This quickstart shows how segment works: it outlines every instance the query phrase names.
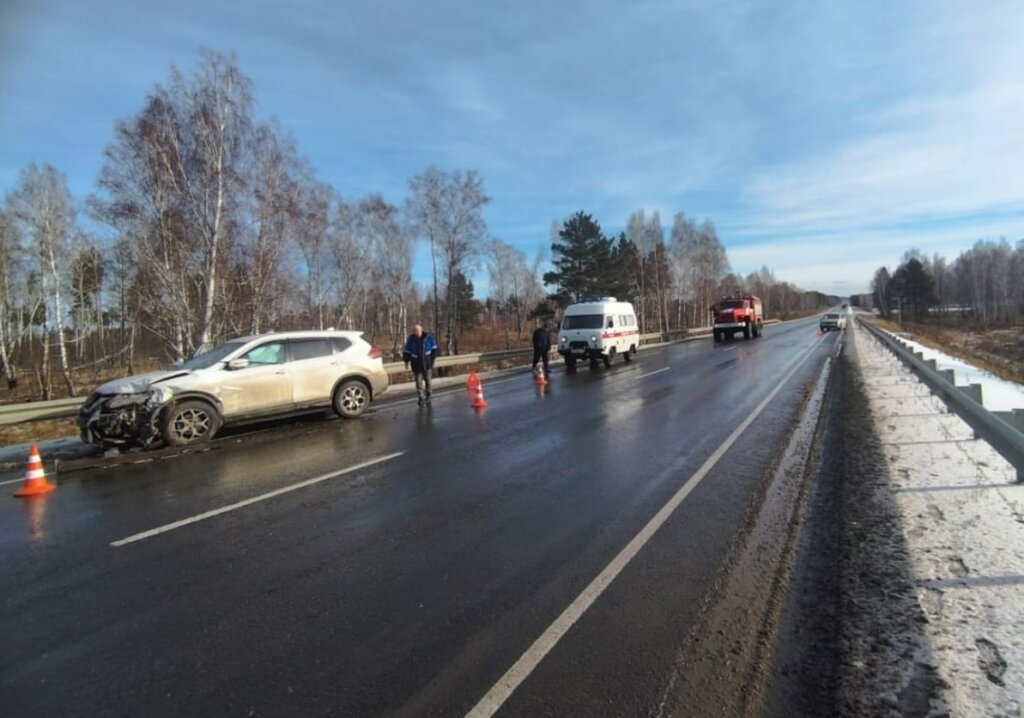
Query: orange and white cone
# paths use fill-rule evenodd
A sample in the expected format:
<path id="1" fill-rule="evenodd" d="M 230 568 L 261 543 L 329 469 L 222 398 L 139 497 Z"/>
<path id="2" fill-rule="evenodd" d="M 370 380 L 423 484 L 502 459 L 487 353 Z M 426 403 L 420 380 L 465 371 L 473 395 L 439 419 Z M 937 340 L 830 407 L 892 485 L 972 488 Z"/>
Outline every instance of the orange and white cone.
<path id="1" fill-rule="evenodd" d="M 534 373 L 535 375 L 535 384 L 538 386 L 545 386 L 549 383 L 545 375 L 542 363 L 537 363 Z"/>
<path id="2" fill-rule="evenodd" d="M 13 495 L 17 497 L 26 497 L 44 494 L 54 491 L 57 487 L 47 481 L 41 459 L 36 445 L 32 445 L 26 469 L 26 473 L 23 487 Z"/>
<path id="3" fill-rule="evenodd" d="M 483 409 L 487 407 L 487 403 L 484 398 L 483 394 L 482 383 L 476 387 L 476 394 L 474 400 L 471 404 L 471 407 L 475 409 Z"/>
<path id="4" fill-rule="evenodd" d="M 481 386 L 481 382 L 477 375 L 475 371 L 472 371 L 469 376 L 467 380 L 466 385 L 468 393 L 472 394 Z"/>

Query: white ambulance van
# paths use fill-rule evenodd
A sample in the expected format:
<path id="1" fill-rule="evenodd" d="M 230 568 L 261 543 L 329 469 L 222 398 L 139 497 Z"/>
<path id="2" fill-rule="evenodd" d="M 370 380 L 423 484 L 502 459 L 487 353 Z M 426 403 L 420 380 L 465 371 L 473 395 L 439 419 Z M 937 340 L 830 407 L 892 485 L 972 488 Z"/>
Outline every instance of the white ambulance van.
<path id="1" fill-rule="evenodd" d="M 588 360 L 594 366 L 600 358 L 606 366 L 610 366 L 615 356 L 620 354 L 628 363 L 640 345 L 640 334 L 635 312 L 631 303 L 617 300 L 613 297 L 586 297 L 567 307 L 563 316 L 558 338 L 558 352 L 564 357 L 566 365 L 569 369 L 575 368 L 577 360 Z"/>

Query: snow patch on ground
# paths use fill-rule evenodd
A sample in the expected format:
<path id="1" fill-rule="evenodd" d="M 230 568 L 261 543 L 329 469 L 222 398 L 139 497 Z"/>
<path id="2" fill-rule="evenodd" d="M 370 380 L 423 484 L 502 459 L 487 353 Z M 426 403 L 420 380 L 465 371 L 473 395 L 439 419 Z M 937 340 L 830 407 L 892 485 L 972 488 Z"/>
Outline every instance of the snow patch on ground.
<path id="1" fill-rule="evenodd" d="M 953 370 L 955 375 L 955 383 L 959 386 L 979 383 L 982 387 L 983 406 L 990 411 L 1011 411 L 1015 409 L 1024 409 L 1024 385 L 1005 380 L 985 370 L 974 367 L 961 360 L 898 335 L 889 333 L 892 337 L 915 352 L 920 352 L 925 360 L 936 359 L 937 370 Z"/>
<path id="2" fill-rule="evenodd" d="M 924 658 L 939 676 L 941 697 L 932 697 L 930 715 L 979 716 L 1021 716 L 1024 709 L 1024 484 L 1015 484 L 1016 471 L 984 441 L 974 440 L 972 430 L 937 399 L 879 342 L 852 323 L 850 329 L 856 333 L 857 353 L 876 429 L 881 440 L 892 480 L 890 485 L 910 550 L 917 600 L 928 621 L 925 629 L 931 654 Z M 1024 388 L 996 379 L 1010 386 L 984 391 L 987 407 L 991 397 L 1021 397 L 1015 408 L 1024 407 Z M 955 368 L 959 380 L 978 382 L 979 375 L 939 361 L 939 368 Z M 938 353 L 925 350 L 925 358 L 937 358 Z M 989 378 L 980 377 L 987 387 L 994 384 Z"/>

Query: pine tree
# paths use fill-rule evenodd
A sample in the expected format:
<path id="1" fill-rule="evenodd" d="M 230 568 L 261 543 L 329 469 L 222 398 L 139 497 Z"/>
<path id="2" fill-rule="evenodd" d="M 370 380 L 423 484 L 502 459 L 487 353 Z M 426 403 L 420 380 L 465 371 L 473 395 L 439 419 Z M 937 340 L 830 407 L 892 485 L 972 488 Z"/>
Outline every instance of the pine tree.
<path id="1" fill-rule="evenodd" d="M 613 257 L 612 241 L 604 235 L 599 224 L 591 215 L 579 211 L 564 222 L 562 229 L 558 233 L 559 241 L 552 242 L 553 262 L 555 270 L 544 274 L 544 284 L 556 286 L 556 291 L 548 297 L 561 306 L 566 306 L 581 296 L 596 295 L 607 295 L 613 287 L 607 286 L 614 276 L 612 271 Z"/>

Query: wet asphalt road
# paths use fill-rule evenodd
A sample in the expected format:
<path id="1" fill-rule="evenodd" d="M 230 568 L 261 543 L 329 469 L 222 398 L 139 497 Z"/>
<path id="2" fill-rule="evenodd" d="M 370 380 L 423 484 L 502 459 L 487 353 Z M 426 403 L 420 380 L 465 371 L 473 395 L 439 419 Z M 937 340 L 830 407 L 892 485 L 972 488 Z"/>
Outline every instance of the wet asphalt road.
<path id="1" fill-rule="evenodd" d="M 793 369 L 797 370 L 746 431 L 502 705 L 499 715 L 651 715 L 667 702 L 690 714 L 714 713 L 713 707 L 688 705 L 669 675 L 698 613 L 721 584 L 722 567 L 764 491 L 767 475 L 837 339 L 816 336 L 816 320 L 766 328 L 762 339 L 714 345 L 710 339 L 645 350 L 631 363 L 567 374 L 559 366 L 542 392 L 525 373 L 484 384 L 487 410 L 473 411 L 465 390 L 441 392 L 427 410 L 410 399 L 383 401 L 358 422 L 314 419 L 230 437 L 199 453 L 62 474 L 59 491 L 40 500 L 0 499 L 3 586 L 0 615 L 0 716 L 465 715 Z M 199 521 L 113 546 L 144 532 L 315 479 L 321 480 Z"/>

